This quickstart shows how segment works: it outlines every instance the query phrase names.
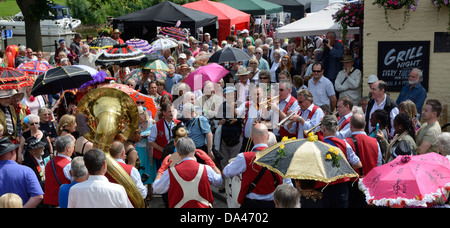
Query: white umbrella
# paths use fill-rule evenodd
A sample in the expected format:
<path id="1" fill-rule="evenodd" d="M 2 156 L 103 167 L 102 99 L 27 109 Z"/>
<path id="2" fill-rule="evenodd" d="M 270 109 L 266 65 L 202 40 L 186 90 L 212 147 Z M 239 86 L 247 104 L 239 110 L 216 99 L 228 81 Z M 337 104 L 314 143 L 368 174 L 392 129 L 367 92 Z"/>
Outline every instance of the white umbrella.
<path id="1" fill-rule="evenodd" d="M 171 48 L 178 47 L 178 44 L 175 42 L 167 38 L 160 38 L 152 43 L 151 45 L 153 48 L 153 50 L 162 50 L 169 49 Z"/>
<path id="2" fill-rule="evenodd" d="M 337 23 L 333 21 L 332 15 L 334 14 L 343 7 L 343 3 L 335 3 L 315 13 L 310 14 L 304 18 L 279 28 L 275 31 L 274 36 L 281 39 L 303 36 L 320 35 L 326 34 L 327 32 L 332 31 L 338 33 L 342 31 L 342 27 Z M 355 34 L 359 33 L 359 28 L 355 27 L 348 27 L 348 34 Z"/>

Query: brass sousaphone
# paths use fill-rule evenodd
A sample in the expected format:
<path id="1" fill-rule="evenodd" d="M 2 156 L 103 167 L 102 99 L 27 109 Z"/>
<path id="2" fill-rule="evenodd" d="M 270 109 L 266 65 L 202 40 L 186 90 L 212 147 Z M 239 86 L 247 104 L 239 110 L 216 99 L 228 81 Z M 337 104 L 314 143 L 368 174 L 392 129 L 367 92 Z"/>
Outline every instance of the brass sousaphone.
<path id="1" fill-rule="evenodd" d="M 134 133 L 138 125 L 138 112 L 136 104 L 130 96 L 121 90 L 113 88 L 97 88 L 84 95 L 78 104 L 76 117 L 78 129 L 85 138 L 93 143 L 94 147 L 100 149 L 105 152 L 107 163 L 107 172 L 120 184 L 124 187 L 128 195 L 135 207 L 140 208 L 146 207 L 144 200 L 132 179 L 120 165 L 110 155 L 109 150 L 112 143 L 115 139 L 124 140 Z"/>

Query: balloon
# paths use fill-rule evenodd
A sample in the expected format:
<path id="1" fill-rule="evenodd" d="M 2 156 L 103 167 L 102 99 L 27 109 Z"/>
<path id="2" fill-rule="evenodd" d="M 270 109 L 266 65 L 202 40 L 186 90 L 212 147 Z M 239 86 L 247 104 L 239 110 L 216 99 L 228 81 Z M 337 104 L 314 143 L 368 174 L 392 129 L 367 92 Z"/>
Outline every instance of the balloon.
<path id="1" fill-rule="evenodd" d="M 12 53 L 11 52 L 7 52 L 6 55 L 8 63 L 7 67 L 11 67 L 14 68 L 15 66 L 15 61 L 14 61 L 15 59 Z"/>
<path id="2" fill-rule="evenodd" d="M 18 46 L 16 45 L 8 45 L 6 49 L 6 52 L 11 52 L 14 58 L 17 58 L 18 54 Z"/>

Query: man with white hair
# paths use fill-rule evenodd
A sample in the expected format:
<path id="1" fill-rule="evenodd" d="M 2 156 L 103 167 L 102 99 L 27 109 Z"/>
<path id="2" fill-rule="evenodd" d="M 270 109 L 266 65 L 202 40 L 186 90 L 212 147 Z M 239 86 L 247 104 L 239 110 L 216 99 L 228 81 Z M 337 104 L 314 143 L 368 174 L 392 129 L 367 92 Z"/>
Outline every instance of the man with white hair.
<path id="1" fill-rule="evenodd" d="M 20 47 L 19 45 L 18 51 L 18 55 L 15 59 L 15 66 L 16 68 L 21 64 L 26 62 L 27 61 L 26 52 L 26 46 L 22 45 Z"/>
<path id="2" fill-rule="evenodd" d="M 438 140 L 438 145 L 439 151 L 442 155 L 447 156 L 449 156 L 450 154 L 450 133 L 448 132 L 441 132 L 437 138 Z"/>
<path id="3" fill-rule="evenodd" d="M 260 47 L 259 47 L 255 49 L 255 56 L 258 61 L 258 69 L 261 70 L 270 70 L 270 67 L 268 62 L 263 58 L 262 59 L 263 53 L 263 49 Z"/>
<path id="4" fill-rule="evenodd" d="M 413 101 L 416 105 L 417 111 L 417 113 L 421 114 L 423 105 L 427 97 L 427 93 L 424 87 L 420 83 L 423 77 L 423 71 L 417 68 L 413 68 L 410 73 L 409 75 L 408 84 L 404 85 L 396 101 L 397 106 L 398 105 L 402 102 L 409 99 L 409 100 Z"/>
<path id="5" fill-rule="evenodd" d="M 97 56 L 91 53 L 90 52 L 90 46 L 86 44 L 82 46 L 81 51 L 81 55 L 79 58 L 79 65 L 86 65 L 91 67 L 95 69 L 97 69 L 95 62 L 97 58 Z"/>

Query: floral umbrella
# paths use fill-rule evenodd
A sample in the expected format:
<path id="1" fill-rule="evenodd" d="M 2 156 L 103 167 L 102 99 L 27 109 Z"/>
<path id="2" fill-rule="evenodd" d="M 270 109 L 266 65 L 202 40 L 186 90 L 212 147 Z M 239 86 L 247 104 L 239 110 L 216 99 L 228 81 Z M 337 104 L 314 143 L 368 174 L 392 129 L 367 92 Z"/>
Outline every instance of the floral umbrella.
<path id="1" fill-rule="evenodd" d="M 163 50 L 172 48 L 177 47 L 178 47 L 178 44 L 175 42 L 169 39 L 165 38 L 160 38 L 153 42 L 151 45 L 152 46 L 154 50 Z"/>
<path id="2" fill-rule="evenodd" d="M 427 154 L 411 156 L 405 155 L 400 156 L 388 163 L 377 167 L 371 170 L 365 177 L 360 179 L 359 184 L 359 188 L 366 194 L 366 201 L 369 205 L 386 206 L 427 206 L 428 203 L 432 203 L 441 198 L 445 201 L 448 195 L 450 188 L 450 161 L 445 157 L 436 153 L 427 153 Z"/>
<path id="3" fill-rule="evenodd" d="M 150 96 L 140 93 L 126 85 L 117 83 L 112 83 L 114 84 L 108 84 L 100 86 L 100 87 L 104 87 L 115 88 L 121 90 L 129 95 L 135 102 L 139 99 L 143 99 L 145 101 L 144 106 L 146 110 L 151 112 L 152 114 L 152 118 L 155 118 L 155 115 L 157 111 L 157 109 L 153 100 Z"/>
<path id="4" fill-rule="evenodd" d="M 38 75 L 43 73 L 52 68 L 54 68 L 46 62 L 41 61 L 37 60 L 33 60 L 33 61 L 26 62 L 21 64 L 17 67 L 17 69 L 25 72 L 28 72 L 28 74 L 33 74 Z"/>
<path id="5" fill-rule="evenodd" d="M 255 163 L 267 168 L 277 173 L 283 177 L 301 180 L 311 180 L 329 183 L 342 178 L 347 178 L 358 177 L 358 175 L 349 164 L 343 153 L 338 147 L 334 147 L 330 145 L 317 140 L 317 136 L 311 132 L 307 139 L 294 139 L 289 140 L 285 137 L 278 143 L 256 154 Z"/>
<path id="6" fill-rule="evenodd" d="M 6 90 L 15 89 L 17 90 L 26 86 L 34 85 L 33 84 L 33 80 L 29 77 L 27 72 L 25 72 L 9 67 L 6 68 L 0 67 L 0 90 Z"/>
<path id="7" fill-rule="evenodd" d="M 169 70 L 168 66 L 162 61 L 158 59 L 159 60 L 150 61 L 146 63 L 143 67 L 143 69 L 157 71 L 164 71 L 168 72 Z"/>

